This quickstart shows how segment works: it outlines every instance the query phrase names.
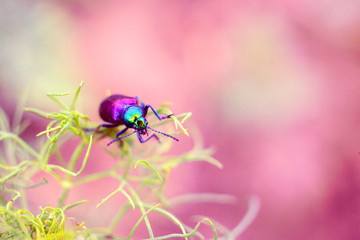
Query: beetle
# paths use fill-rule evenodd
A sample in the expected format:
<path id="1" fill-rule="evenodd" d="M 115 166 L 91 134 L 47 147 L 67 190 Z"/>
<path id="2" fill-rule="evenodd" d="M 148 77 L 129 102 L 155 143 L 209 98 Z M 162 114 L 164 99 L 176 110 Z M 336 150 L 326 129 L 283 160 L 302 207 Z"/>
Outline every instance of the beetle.
<path id="1" fill-rule="evenodd" d="M 166 136 L 176 141 L 179 141 L 179 139 L 162 132 L 156 130 L 148 126 L 148 123 L 145 117 L 146 117 L 149 108 L 151 109 L 159 120 L 170 118 L 173 114 L 161 117 L 151 105 L 146 105 L 143 101 L 139 107 L 138 102 L 138 97 L 129 97 L 124 95 L 116 94 L 108 97 L 102 101 L 99 107 L 99 114 L 102 120 L 108 123 L 101 124 L 98 128 L 101 127 L 111 128 L 116 127 L 120 125 L 125 125 L 125 128 L 116 134 L 116 138 L 107 144 L 107 146 L 121 139 L 129 136 L 136 133 L 138 138 L 141 143 L 145 143 L 152 138 L 156 138 L 159 142 L 159 138 L 156 134 L 152 134 L 144 140 L 141 135 L 148 135 L 148 128 L 155 132 Z M 135 130 L 131 133 L 120 137 L 119 136 L 126 132 L 129 128 L 133 128 Z"/>

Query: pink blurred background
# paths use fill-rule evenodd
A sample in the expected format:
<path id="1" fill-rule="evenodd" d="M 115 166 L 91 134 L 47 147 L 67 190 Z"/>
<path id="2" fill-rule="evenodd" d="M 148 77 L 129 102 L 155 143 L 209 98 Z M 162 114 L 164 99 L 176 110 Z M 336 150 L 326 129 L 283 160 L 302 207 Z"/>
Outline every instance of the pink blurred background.
<path id="1" fill-rule="evenodd" d="M 171 175 L 168 192 L 172 196 L 194 192 L 209 192 L 235 195 L 240 201 L 230 206 L 197 206 L 180 210 L 176 213 L 186 222 L 193 214 L 205 214 L 231 229 L 242 219 L 247 207 L 246 200 L 249 195 L 257 195 L 261 200 L 261 209 L 255 221 L 238 239 L 360 239 L 360 39 L 360 2 L 355 0 L 343 1 L 159 1 L 135 2 L 111 1 L 47 1 L 4 0 L 0 7 L 0 70 L 1 106 L 11 115 L 18 96 L 30 88 L 28 106 L 52 109 L 54 105 L 44 106 L 47 92 L 65 92 L 75 89 L 82 79 L 86 83 L 81 93 L 79 107 L 95 121 L 101 121 L 97 115 L 98 104 L 106 95 L 107 90 L 132 96 L 139 95 L 141 99 L 157 107 L 164 101 L 173 101 L 172 110 L 176 113 L 191 111 L 193 120 L 198 126 L 204 138 L 205 146 L 216 148 L 215 156 L 225 167 L 221 170 L 204 163 L 183 165 Z M 104 182 L 72 194 L 70 200 L 77 201 L 92 196 L 94 205 L 116 187 L 116 183 Z M 92 226 L 105 223 L 97 214 L 109 214 L 121 197 L 117 197 L 101 210 L 93 213 L 93 220 L 85 220 Z M 191 139 L 182 136 L 174 151 L 180 152 L 191 147 Z M 95 172 L 103 163 L 91 162 L 89 172 Z M 45 197 L 40 205 L 55 204 L 54 200 Z M 45 128 L 46 121 L 39 120 L 36 131 Z M 160 228 L 172 228 L 161 221 L 154 225 Z M 59 190 L 49 184 L 48 195 Z"/>

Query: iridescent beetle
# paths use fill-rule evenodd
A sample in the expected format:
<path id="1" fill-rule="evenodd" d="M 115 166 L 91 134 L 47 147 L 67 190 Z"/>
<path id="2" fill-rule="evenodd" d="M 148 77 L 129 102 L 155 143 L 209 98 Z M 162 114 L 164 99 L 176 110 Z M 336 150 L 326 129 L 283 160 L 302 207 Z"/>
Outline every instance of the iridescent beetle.
<path id="1" fill-rule="evenodd" d="M 150 105 L 145 105 L 143 101 L 139 107 L 138 104 L 138 97 L 130 97 L 122 95 L 111 95 L 102 101 L 99 108 L 99 112 L 101 119 L 111 124 L 102 124 L 98 127 L 105 127 L 110 128 L 125 124 L 125 128 L 116 134 L 116 138 L 107 144 L 108 146 L 114 142 L 131 135 L 137 133 L 138 138 L 141 143 L 145 143 L 150 139 L 154 137 L 159 141 L 159 137 L 157 135 L 153 134 L 144 140 L 141 135 L 148 135 L 147 130 L 148 128 L 155 132 L 164 135 L 173 139 L 179 141 L 177 138 L 156 130 L 148 126 L 148 123 L 145 117 L 146 117 L 149 107 L 151 109 L 159 120 L 169 118 L 172 114 L 161 118 L 154 108 Z M 133 128 L 134 130 L 132 133 L 119 137 L 122 134 L 126 132 L 129 128 Z"/>

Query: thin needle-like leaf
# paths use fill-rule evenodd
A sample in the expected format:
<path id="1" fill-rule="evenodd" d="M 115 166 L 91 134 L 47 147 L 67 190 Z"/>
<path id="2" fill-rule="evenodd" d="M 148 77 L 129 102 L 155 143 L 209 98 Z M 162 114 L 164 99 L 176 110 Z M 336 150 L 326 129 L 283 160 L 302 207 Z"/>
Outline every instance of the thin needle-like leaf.
<path id="1" fill-rule="evenodd" d="M 143 202 L 136 191 L 132 188 L 132 186 L 125 182 L 124 182 L 131 193 L 136 202 L 139 207 L 141 211 L 144 216 L 144 221 L 145 223 L 150 236 L 150 238 L 154 238 L 154 236 L 153 231 L 148 218 L 145 214 L 144 204 Z M 150 209 L 152 207 L 151 205 Z"/>
<path id="2" fill-rule="evenodd" d="M 174 215 L 167 211 L 161 208 L 156 208 L 155 211 L 159 212 L 166 216 L 170 219 L 177 225 L 179 226 L 184 236 L 185 235 L 187 234 L 185 230 L 185 228 L 181 222 L 181 221 L 177 219 Z M 143 204 L 143 206 L 147 208 L 151 208 L 152 206 L 147 204 Z M 185 236 L 185 239 L 187 239 L 187 236 Z"/>
<path id="3" fill-rule="evenodd" d="M 33 108 L 27 107 L 26 106 L 25 111 L 30 112 L 31 112 L 40 116 L 46 118 L 48 117 L 48 113 L 44 113 L 46 112 Z"/>
<path id="4" fill-rule="evenodd" d="M 57 103 L 58 105 L 67 110 L 69 110 L 69 108 L 62 100 L 57 97 L 60 96 L 64 96 L 69 94 L 60 94 L 48 93 L 47 96 L 49 97 Z"/>
<path id="5" fill-rule="evenodd" d="M 169 234 L 164 236 L 158 237 L 153 238 L 152 240 L 161 240 L 173 238 L 186 238 L 194 235 L 197 231 L 200 226 L 201 223 L 205 221 L 210 225 L 213 231 L 214 236 L 214 240 L 217 240 L 218 238 L 216 230 L 214 226 L 210 220 L 206 218 L 196 224 L 195 228 L 190 232 L 186 234 Z"/>
<path id="6" fill-rule="evenodd" d="M 63 208 L 63 211 L 65 211 L 69 209 L 84 203 L 88 202 L 90 200 L 81 200 L 83 201 L 79 201 L 75 203 L 68 205 Z"/>
<path id="7" fill-rule="evenodd" d="M 70 110 L 73 111 L 75 107 L 75 104 L 77 100 L 78 96 L 82 86 L 84 85 L 84 83 L 82 80 L 79 86 L 76 91 L 75 95 L 72 102 L 70 106 Z"/>
<path id="8" fill-rule="evenodd" d="M 258 213 L 260 208 L 260 200 L 259 198 L 255 196 L 251 196 L 248 201 L 248 209 L 243 218 L 237 225 L 230 233 L 227 237 L 226 235 L 226 239 L 238 239 L 238 236 L 242 234 L 254 220 Z"/>
<path id="9" fill-rule="evenodd" d="M 136 169 L 138 164 L 141 163 L 145 164 L 147 166 L 153 171 L 160 181 L 161 182 L 163 182 L 163 180 L 160 174 L 156 171 L 154 167 L 151 166 L 148 162 L 143 160 L 138 160 L 140 161 L 137 161 L 134 167 L 135 171 Z"/>
<path id="10" fill-rule="evenodd" d="M 110 198 L 117 193 L 120 192 L 120 191 L 123 187 L 124 186 L 124 182 L 122 182 L 120 186 L 114 191 L 105 198 L 103 199 L 102 200 L 99 204 L 98 203 L 96 207 L 98 207 L 102 205 L 104 203 Z"/>
<path id="11" fill-rule="evenodd" d="M 62 128 L 62 126 L 58 126 L 53 128 L 52 128 L 41 132 L 36 135 L 36 136 L 40 136 L 44 134 L 45 134 L 58 130 Z"/>
<path id="12" fill-rule="evenodd" d="M 136 223 L 130 232 L 127 238 L 128 240 L 131 239 L 132 236 L 138 226 L 145 217 L 152 211 L 157 208 L 160 204 L 158 204 L 152 207 L 141 216 L 141 217 Z M 155 238 L 150 238 L 153 239 Z"/>
<path id="13" fill-rule="evenodd" d="M 50 164 L 46 165 L 48 169 L 57 169 L 67 174 L 77 177 L 84 169 L 88 159 L 90 152 L 93 140 L 93 135 L 91 135 L 90 138 L 88 148 L 82 164 L 82 165 L 80 169 L 77 173 L 70 171 L 69 170 L 57 165 L 52 165 Z"/>
<path id="14" fill-rule="evenodd" d="M 12 139 L 17 143 L 29 153 L 38 159 L 40 158 L 39 154 L 33 148 L 20 138 L 16 135 L 8 132 L 0 131 L 0 141 L 7 139 Z"/>

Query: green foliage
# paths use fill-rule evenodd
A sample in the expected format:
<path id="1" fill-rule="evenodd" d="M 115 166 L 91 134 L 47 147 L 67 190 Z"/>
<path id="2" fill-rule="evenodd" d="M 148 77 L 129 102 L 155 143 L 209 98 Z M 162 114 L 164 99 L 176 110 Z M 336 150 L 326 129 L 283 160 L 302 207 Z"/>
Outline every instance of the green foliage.
<path id="1" fill-rule="evenodd" d="M 1 232 L 0 235 L 0 239 L 48 239 L 46 240 L 55 239 L 73 239 L 77 236 L 83 235 L 84 236 L 89 235 L 82 223 L 80 225 L 76 223 L 78 226 L 71 229 L 65 229 L 65 224 L 66 218 L 64 213 L 64 209 L 48 207 L 41 209 L 41 213 L 35 217 L 34 217 L 32 213 L 23 209 L 13 209 L 9 204 L 7 207 L 0 206 L 0 211 L 1 221 L 0 228 Z M 82 232 L 78 231 L 82 228 Z"/>
<path id="2" fill-rule="evenodd" d="M 106 236 L 110 236 L 114 239 L 131 239 L 140 223 L 144 221 L 150 239 L 158 239 L 181 238 L 186 239 L 203 237 L 198 231 L 200 223 L 207 223 L 211 228 L 214 234 L 214 238 L 217 239 L 217 233 L 211 220 L 205 217 L 199 220 L 198 224 L 192 229 L 184 224 L 169 211 L 170 207 L 188 202 L 206 202 L 217 201 L 221 203 L 234 201 L 231 197 L 218 198 L 213 195 L 184 196 L 173 200 L 166 199 L 163 190 L 171 170 L 185 163 L 197 161 L 205 161 L 218 167 L 222 167 L 221 163 L 211 157 L 212 149 L 204 149 L 200 140 L 196 140 L 194 148 L 180 155 L 174 156 L 165 154 L 170 150 L 173 143 L 171 139 L 150 148 L 148 144 L 139 144 L 129 137 L 117 142 L 112 148 L 104 147 L 109 156 L 117 160 L 117 164 L 110 169 L 90 174 L 82 174 L 90 154 L 93 139 L 97 141 L 106 136 L 114 137 L 117 129 L 102 129 L 90 134 L 83 129 L 89 126 L 89 118 L 76 110 L 75 104 L 83 83 L 80 83 L 69 106 L 60 99 L 70 94 L 47 94 L 63 109 L 57 112 L 47 113 L 37 109 L 26 108 L 26 110 L 51 120 L 45 131 L 40 132 L 38 136 L 46 135 L 47 139 L 42 137 L 35 148 L 18 136 L 28 125 L 27 121 L 20 122 L 22 111 L 17 112 L 17 119 L 11 127 L 4 113 L 0 110 L 0 141 L 3 145 L 3 152 L 0 148 L 0 239 L 101 239 Z M 90 184 L 95 181 L 109 177 L 115 179 L 119 182 L 119 186 L 106 196 L 96 207 L 101 207 L 110 198 L 116 194 L 121 194 L 127 199 L 127 203 L 117 209 L 108 227 L 104 229 L 87 229 L 83 223 L 79 224 L 72 220 L 76 227 L 68 228 L 66 222 L 72 219 L 65 215 L 67 209 L 88 202 L 84 200 L 65 206 L 69 192 L 75 187 L 84 184 Z M 40 213 L 35 217 L 28 209 L 28 200 L 25 193 L 27 188 L 40 187 L 48 182 L 45 178 L 41 183 L 30 185 L 33 176 L 40 172 L 44 172 L 50 175 L 60 183 L 62 189 L 56 208 L 52 207 L 40 208 Z M 153 212 L 157 212 L 163 215 L 179 227 L 181 234 L 171 234 L 164 236 L 156 237 L 148 217 Z M 124 236 L 115 236 L 113 232 L 117 225 L 123 220 L 126 213 L 137 209 L 141 212 L 141 216 L 129 233 Z M 183 126 L 184 121 L 190 117 L 192 113 L 186 113 L 161 121 L 148 121 L 156 124 L 152 126 L 167 125 L 172 122 L 181 130 L 172 134 L 190 134 Z M 69 160 L 65 160 L 59 147 L 75 136 L 81 140 Z M 165 114 L 171 114 L 170 110 L 165 107 L 170 104 L 163 104 L 158 111 Z M 59 164 L 49 164 L 49 156 L 55 156 Z M 78 171 L 74 169 L 80 161 L 82 165 Z M 15 207 L 12 203 L 20 201 Z"/>

